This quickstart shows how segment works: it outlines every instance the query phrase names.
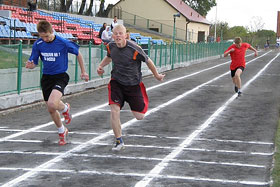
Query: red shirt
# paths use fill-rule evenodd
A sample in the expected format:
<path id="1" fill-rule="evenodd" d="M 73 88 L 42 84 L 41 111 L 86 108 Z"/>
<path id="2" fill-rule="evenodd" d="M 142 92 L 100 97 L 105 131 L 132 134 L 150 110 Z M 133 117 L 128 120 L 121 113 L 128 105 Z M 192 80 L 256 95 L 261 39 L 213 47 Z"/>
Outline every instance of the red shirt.
<path id="1" fill-rule="evenodd" d="M 241 66 L 245 68 L 246 64 L 245 66 L 245 55 L 246 51 L 250 46 L 250 44 L 246 43 L 241 43 L 241 47 L 239 48 L 237 48 L 235 44 L 231 45 L 225 52 L 226 52 L 233 48 L 235 50 L 232 52 L 230 52 L 231 59 L 232 61 L 230 65 L 230 69 L 233 70 L 237 69 L 236 68 Z"/>

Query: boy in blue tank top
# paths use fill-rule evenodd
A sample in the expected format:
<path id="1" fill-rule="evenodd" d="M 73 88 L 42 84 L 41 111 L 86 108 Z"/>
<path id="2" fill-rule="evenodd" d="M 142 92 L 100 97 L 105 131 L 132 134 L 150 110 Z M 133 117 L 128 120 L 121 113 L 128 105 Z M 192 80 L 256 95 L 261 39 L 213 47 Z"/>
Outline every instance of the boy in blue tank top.
<path id="1" fill-rule="evenodd" d="M 37 26 L 37 28 L 40 38 L 33 44 L 32 51 L 31 55 L 29 59 L 26 63 L 26 68 L 31 69 L 35 68 L 38 64 L 39 56 L 43 63 L 43 75 L 41 79 L 41 83 L 44 100 L 46 103 L 49 112 L 55 124 L 58 129 L 59 137 L 59 145 L 66 145 L 66 138 L 68 134 L 68 130 L 62 123 L 60 116 L 60 111 L 64 117 L 65 124 L 69 124 L 72 118 L 70 112 L 70 106 L 68 103 L 64 103 L 60 100 L 64 94 L 64 90 L 67 85 L 69 81 L 69 76 L 66 72 L 68 68 L 68 53 L 76 55 L 80 66 L 81 72 L 81 78 L 88 82 L 89 77 L 85 70 L 83 58 L 79 50 L 79 46 L 75 43 L 58 36 L 54 35 L 53 31 L 52 26 L 48 21 L 40 21 Z"/>

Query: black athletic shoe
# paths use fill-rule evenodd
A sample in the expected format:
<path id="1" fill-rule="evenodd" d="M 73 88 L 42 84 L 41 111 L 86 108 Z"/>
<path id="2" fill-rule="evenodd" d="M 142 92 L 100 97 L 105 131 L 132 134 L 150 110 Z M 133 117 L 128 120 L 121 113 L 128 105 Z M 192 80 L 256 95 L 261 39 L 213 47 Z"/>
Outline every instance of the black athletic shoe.
<path id="1" fill-rule="evenodd" d="M 234 86 L 234 89 L 237 94 L 238 91 L 238 87 L 236 86 Z"/>
<path id="2" fill-rule="evenodd" d="M 238 96 L 239 98 L 242 94 L 242 92 L 240 91 L 238 91 Z"/>

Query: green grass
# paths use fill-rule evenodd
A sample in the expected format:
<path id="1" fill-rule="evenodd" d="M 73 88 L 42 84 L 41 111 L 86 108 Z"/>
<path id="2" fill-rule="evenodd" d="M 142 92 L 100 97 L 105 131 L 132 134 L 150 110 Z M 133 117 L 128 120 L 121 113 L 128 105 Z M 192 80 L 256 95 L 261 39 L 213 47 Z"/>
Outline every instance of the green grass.
<path id="1" fill-rule="evenodd" d="M 274 157 L 274 167 L 272 172 L 273 182 L 273 187 L 279 187 L 280 185 L 280 121 L 279 119 L 278 126 L 275 139 L 275 145 L 276 147 Z"/>
<path id="2" fill-rule="evenodd" d="M 10 49 L 10 52 L 4 50 L 0 50 L 0 69 L 14 68 L 18 67 L 18 54 L 17 52 L 13 52 L 13 49 Z M 28 57 L 23 55 L 22 60 L 22 66 L 26 66 L 25 65 L 24 63 L 28 60 Z"/>

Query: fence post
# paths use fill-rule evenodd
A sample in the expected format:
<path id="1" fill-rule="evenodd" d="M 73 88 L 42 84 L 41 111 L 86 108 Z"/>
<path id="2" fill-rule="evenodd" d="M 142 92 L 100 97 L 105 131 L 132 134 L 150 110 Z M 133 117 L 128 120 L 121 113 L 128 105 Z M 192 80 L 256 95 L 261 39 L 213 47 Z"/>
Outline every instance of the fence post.
<path id="1" fill-rule="evenodd" d="M 78 81 L 78 60 L 76 55 L 75 62 L 75 83 L 79 82 Z M 78 40 L 77 43 L 78 45 Z"/>
<path id="2" fill-rule="evenodd" d="M 160 48 L 160 55 L 159 66 L 162 67 L 162 52 L 163 48 L 162 50 L 163 45 L 161 41 Z"/>
<path id="3" fill-rule="evenodd" d="M 91 51 L 92 43 L 90 40 L 89 45 L 89 80 L 91 80 Z"/>
<path id="4" fill-rule="evenodd" d="M 156 67 L 157 61 L 157 50 L 158 46 L 156 42 L 155 47 L 155 54 L 154 63 Z"/>
<path id="5" fill-rule="evenodd" d="M 18 50 L 18 69 L 17 84 L 17 93 L 20 94 L 21 90 L 21 86 L 22 70 L 22 40 L 20 40 Z"/>
<path id="6" fill-rule="evenodd" d="M 134 25 L 136 25 L 136 15 L 134 15 Z"/>

